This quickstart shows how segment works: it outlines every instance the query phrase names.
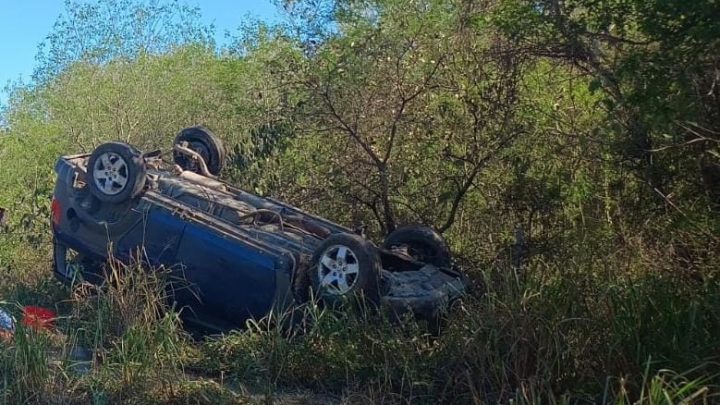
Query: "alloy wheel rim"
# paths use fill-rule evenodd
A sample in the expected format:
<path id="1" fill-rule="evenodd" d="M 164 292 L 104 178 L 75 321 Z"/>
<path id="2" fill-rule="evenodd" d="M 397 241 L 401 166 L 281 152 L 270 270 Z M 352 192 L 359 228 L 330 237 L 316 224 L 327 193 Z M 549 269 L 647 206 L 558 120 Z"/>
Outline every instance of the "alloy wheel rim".
<path id="1" fill-rule="evenodd" d="M 107 195 L 116 195 L 122 192 L 127 185 L 129 176 L 127 163 L 123 157 L 116 153 L 112 152 L 107 152 L 100 155 L 94 164 L 93 171 L 93 179 L 95 184 L 100 191 Z"/>
<path id="2" fill-rule="evenodd" d="M 359 271 L 359 262 L 356 255 L 352 250 L 345 246 L 339 245 L 335 245 L 326 249 L 323 253 L 317 267 L 319 283 L 320 287 L 326 292 L 333 295 L 342 295 L 346 294 L 354 289 L 358 281 Z"/>

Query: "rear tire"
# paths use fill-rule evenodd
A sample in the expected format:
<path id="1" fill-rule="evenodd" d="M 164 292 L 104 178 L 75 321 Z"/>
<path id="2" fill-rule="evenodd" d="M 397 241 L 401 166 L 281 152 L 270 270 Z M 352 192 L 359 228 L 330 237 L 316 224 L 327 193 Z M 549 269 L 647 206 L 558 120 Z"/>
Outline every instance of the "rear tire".
<path id="1" fill-rule="evenodd" d="M 101 201 L 107 203 L 118 204 L 139 196 L 142 192 L 146 181 L 146 169 L 141 153 L 133 147 L 123 142 L 110 142 L 98 146 L 91 155 L 88 161 L 87 169 L 88 185 L 91 193 Z"/>
<path id="2" fill-rule="evenodd" d="M 218 175 L 223 168 L 226 157 L 225 149 L 222 140 L 218 137 L 209 129 L 203 126 L 196 126 L 183 129 L 175 138 L 174 144 L 180 144 L 184 142 L 188 143 L 188 148 L 198 153 L 202 158 L 206 164 L 209 172 L 213 175 Z M 182 169 L 198 173 L 200 172 L 196 164 L 190 157 L 178 152 L 173 152 L 174 162 L 179 165 Z"/>

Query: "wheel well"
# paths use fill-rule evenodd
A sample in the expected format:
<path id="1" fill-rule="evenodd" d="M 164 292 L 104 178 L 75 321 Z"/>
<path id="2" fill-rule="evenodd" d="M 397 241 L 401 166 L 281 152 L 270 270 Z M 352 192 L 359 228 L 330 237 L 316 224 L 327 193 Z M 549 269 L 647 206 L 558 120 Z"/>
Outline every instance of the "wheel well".
<path id="1" fill-rule="evenodd" d="M 415 271 L 420 269 L 426 265 L 424 263 L 417 261 L 410 257 L 403 254 L 384 249 L 379 249 L 379 253 L 383 269 L 392 272 Z"/>

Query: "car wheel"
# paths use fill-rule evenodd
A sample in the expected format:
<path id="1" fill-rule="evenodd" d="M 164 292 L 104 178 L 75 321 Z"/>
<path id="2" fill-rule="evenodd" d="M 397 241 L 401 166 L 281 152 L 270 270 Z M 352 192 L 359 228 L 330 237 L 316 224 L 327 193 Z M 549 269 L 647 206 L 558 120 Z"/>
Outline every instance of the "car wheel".
<path id="1" fill-rule="evenodd" d="M 313 256 L 310 269 L 313 288 L 324 301 L 330 303 L 336 303 L 347 297 L 363 297 L 369 302 L 375 304 L 379 303 L 379 281 L 380 261 L 377 250 L 372 243 L 357 235 L 345 234 L 335 234 L 326 239 L 318 248 Z"/>
<path id="2" fill-rule="evenodd" d="M 214 175 L 218 175 L 222 169 L 226 158 L 226 154 L 222 140 L 218 137 L 210 130 L 203 126 L 196 126 L 183 129 L 175 138 L 174 144 L 187 143 L 188 148 L 198 153 L 202 158 L 206 164 L 209 172 Z M 183 170 L 187 170 L 199 173 L 199 169 L 194 161 L 189 157 L 179 152 L 175 151 L 173 155 L 175 163 L 179 165 Z"/>
<path id="3" fill-rule="evenodd" d="M 103 262 L 88 257 L 56 241 L 53 243 L 53 268 L 56 273 L 66 279 L 73 281 L 78 280 L 78 278 L 98 284 L 102 281 L 102 272 Z"/>
<path id="4" fill-rule="evenodd" d="M 434 230 L 425 226 L 415 225 L 411 225 L 396 229 L 387 236 L 383 244 L 383 248 L 388 250 L 405 249 L 408 255 L 419 261 L 441 267 L 448 268 L 451 264 L 451 254 L 448 245 L 442 236 Z"/>
<path id="5" fill-rule="evenodd" d="M 93 151 L 89 159 L 87 169 L 89 178 L 88 183 L 91 193 L 102 202 L 117 204 L 136 197 L 142 192 L 146 179 L 146 169 L 140 152 L 128 144 L 121 142 L 110 142 L 101 145 Z"/>

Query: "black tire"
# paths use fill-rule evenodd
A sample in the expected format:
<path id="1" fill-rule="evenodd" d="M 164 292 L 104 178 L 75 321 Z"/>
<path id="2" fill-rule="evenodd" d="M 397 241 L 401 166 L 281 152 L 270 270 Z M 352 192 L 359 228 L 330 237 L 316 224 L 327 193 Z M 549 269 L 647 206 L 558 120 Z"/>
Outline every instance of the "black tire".
<path id="1" fill-rule="evenodd" d="M 386 238 L 383 244 L 383 249 L 392 250 L 399 247 L 406 247 L 410 256 L 416 260 L 443 268 L 449 268 L 451 265 L 451 254 L 448 245 L 442 236 L 434 230 L 428 227 L 419 225 L 412 225 L 399 228 L 389 234 Z"/>
<path id="2" fill-rule="evenodd" d="M 221 171 L 224 165 L 226 158 L 226 152 L 222 140 L 218 137 L 209 129 L 203 126 L 196 126 L 183 129 L 175 138 L 174 144 L 180 144 L 187 141 L 189 149 L 198 153 L 202 157 L 206 164 L 209 172 L 214 175 L 218 175 Z M 187 170 L 199 173 L 199 169 L 196 164 L 190 157 L 178 152 L 173 152 L 174 162 L 180 166 L 183 170 Z"/>
<path id="3" fill-rule="evenodd" d="M 312 258 L 309 273 L 313 289 L 324 302 L 334 304 L 348 297 L 362 297 L 368 302 L 376 305 L 380 302 L 379 285 L 379 275 L 381 263 L 377 249 L 372 243 L 358 235 L 346 234 L 342 233 L 333 235 L 326 239 L 317 249 Z M 334 277 L 333 281 L 327 281 Z"/>
<path id="4" fill-rule="evenodd" d="M 87 167 L 87 182 L 91 193 L 101 201 L 107 203 L 118 204 L 139 196 L 142 192 L 146 181 L 146 170 L 144 161 L 140 152 L 133 147 L 123 142 L 110 142 L 101 145 L 94 150 L 89 159 Z"/>

